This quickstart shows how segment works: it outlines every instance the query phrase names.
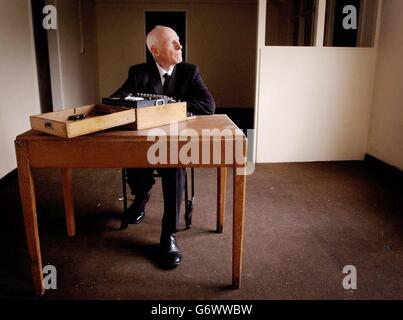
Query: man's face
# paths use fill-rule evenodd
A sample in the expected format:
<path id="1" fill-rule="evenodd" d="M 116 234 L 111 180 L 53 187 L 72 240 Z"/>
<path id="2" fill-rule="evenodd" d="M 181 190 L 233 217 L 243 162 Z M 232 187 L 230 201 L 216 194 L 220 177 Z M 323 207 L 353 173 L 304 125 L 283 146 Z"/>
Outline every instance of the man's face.
<path id="1" fill-rule="evenodd" d="M 154 53 L 154 56 L 157 62 L 164 68 L 168 68 L 178 63 L 182 62 L 182 47 L 179 41 L 179 37 L 174 30 L 166 28 L 162 30 L 159 39 L 159 44 Z"/>

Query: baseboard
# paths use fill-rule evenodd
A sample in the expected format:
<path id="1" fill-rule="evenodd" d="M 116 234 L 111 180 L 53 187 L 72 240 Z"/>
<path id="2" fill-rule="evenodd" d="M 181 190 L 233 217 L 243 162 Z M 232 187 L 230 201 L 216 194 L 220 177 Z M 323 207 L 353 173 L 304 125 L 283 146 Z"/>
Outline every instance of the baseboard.
<path id="1" fill-rule="evenodd" d="M 17 168 L 16 168 L 4 176 L 5 177 L 0 178 L 0 186 L 4 184 L 6 184 L 10 181 L 17 178 L 18 177 L 18 173 Z"/>
<path id="2" fill-rule="evenodd" d="M 365 157 L 364 161 L 368 164 L 371 169 L 376 170 L 384 174 L 395 177 L 399 179 L 403 179 L 403 171 L 402 171 L 398 168 L 388 164 L 383 161 L 378 159 L 375 157 L 368 154 L 366 154 Z"/>

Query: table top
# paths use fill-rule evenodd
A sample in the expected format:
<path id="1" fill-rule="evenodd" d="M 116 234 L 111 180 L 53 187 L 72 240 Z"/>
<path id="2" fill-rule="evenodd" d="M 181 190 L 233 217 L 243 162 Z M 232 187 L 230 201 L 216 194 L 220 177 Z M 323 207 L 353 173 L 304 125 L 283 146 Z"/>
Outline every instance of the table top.
<path id="1" fill-rule="evenodd" d="M 241 139 L 247 139 L 243 133 L 226 114 L 218 114 L 214 115 L 202 115 L 186 121 L 139 131 L 133 130 L 123 130 L 120 128 L 114 128 L 70 139 L 57 137 L 34 130 L 30 130 L 22 134 L 17 136 L 16 141 L 63 141 L 108 140 L 112 141 L 139 140 L 144 140 L 151 137 L 160 136 L 167 136 L 171 139 L 176 137 L 178 139 L 197 136 L 202 140 L 204 136 L 208 139 L 220 139 L 224 138 Z"/>

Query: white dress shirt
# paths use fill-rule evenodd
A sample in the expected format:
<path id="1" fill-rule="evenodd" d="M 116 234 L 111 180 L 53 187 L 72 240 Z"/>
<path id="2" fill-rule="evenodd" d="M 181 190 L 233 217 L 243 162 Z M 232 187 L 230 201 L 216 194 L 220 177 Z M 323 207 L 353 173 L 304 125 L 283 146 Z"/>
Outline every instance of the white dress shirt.
<path id="1" fill-rule="evenodd" d="M 164 69 L 156 62 L 156 65 L 158 69 L 160 75 L 162 86 L 164 85 L 165 81 L 164 74 L 168 73 L 169 76 L 171 76 L 174 68 L 174 66 L 173 66 L 167 71 Z"/>

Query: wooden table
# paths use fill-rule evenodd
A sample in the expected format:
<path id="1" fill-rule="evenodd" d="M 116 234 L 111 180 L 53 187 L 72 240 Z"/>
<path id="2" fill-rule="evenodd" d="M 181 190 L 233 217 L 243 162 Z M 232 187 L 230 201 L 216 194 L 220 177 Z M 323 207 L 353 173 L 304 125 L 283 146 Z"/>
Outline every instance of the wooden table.
<path id="1" fill-rule="evenodd" d="M 140 131 L 124 131 L 117 129 L 104 131 L 71 139 L 64 139 L 31 130 L 17 136 L 15 142 L 20 190 L 29 255 L 31 259 L 31 264 L 34 287 L 37 294 L 44 294 L 42 263 L 37 220 L 35 193 L 32 175 L 32 168 L 60 168 L 62 172 L 65 210 L 67 227 L 67 233 L 70 237 L 75 235 L 75 227 L 72 188 L 72 168 L 175 167 L 217 167 L 217 230 L 222 230 L 224 217 L 227 168 L 233 167 L 233 255 L 232 286 L 239 289 L 241 283 L 243 228 L 245 201 L 247 140 L 245 136 L 226 115 L 214 115 L 212 116 L 198 116 L 194 119 L 176 124 Z M 166 142 L 168 158 L 168 163 L 159 163 L 150 165 L 147 154 L 151 146 L 155 145 L 156 141 Z M 190 154 L 194 156 L 183 163 L 175 163 L 174 159 L 180 157 L 181 147 L 192 146 Z M 199 151 L 194 150 L 198 147 Z"/>

